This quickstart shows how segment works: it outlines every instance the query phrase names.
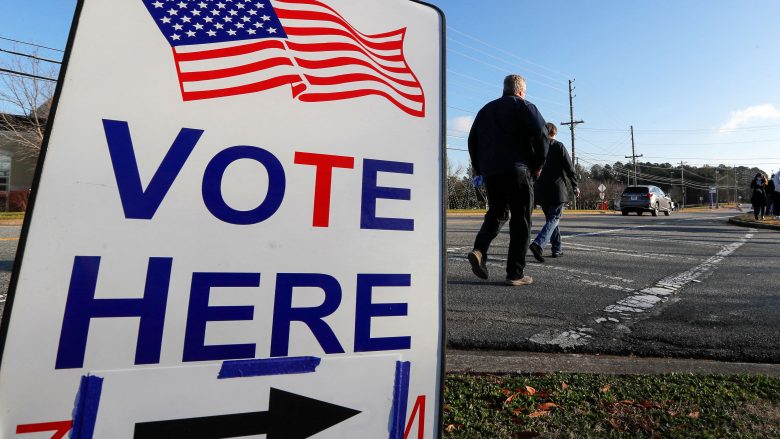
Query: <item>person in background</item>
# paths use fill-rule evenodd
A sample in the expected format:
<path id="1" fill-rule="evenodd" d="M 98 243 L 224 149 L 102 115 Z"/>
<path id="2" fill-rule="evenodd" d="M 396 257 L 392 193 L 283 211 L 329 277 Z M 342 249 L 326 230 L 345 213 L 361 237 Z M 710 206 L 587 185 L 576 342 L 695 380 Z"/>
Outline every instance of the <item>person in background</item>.
<path id="1" fill-rule="evenodd" d="M 753 206 L 755 219 L 758 220 L 764 220 L 766 205 L 766 194 L 767 178 L 761 173 L 757 173 L 753 180 L 751 182 L 750 187 L 752 191 L 751 202 Z"/>
<path id="2" fill-rule="evenodd" d="M 526 80 L 520 75 L 509 75 L 504 79 L 503 96 L 485 105 L 477 114 L 468 138 L 468 147 L 476 183 L 483 179 L 487 190 L 489 205 L 482 226 L 476 237 L 473 249 L 467 256 L 474 274 L 481 279 L 488 279 L 487 260 L 489 246 L 498 233 L 506 217 L 505 213 L 508 206 L 510 213 L 509 226 L 510 238 L 506 269 L 506 285 L 519 286 L 531 284 L 534 279 L 524 274 L 525 262 L 531 226 L 531 213 L 534 205 L 532 179 L 539 176 L 546 157 L 548 142 L 545 122 L 535 105 L 525 99 L 526 91 Z"/>
<path id="3" fill-rule="evenodd" d="M 766 198 L 767 200 L 766 215 L 772 216 L 774 209 L 773 207 L 774 203 L 774 195 L 776 191 L 775 181 L 774 183 L 775 175 L 776 174 L 772 174 L 768 181 L 766 188 Z M 779 190 L 780 188 L 776 188 Z"/>
<path id="4" fill-rule="evenodd" d="M 577 175 L 567 150 L 563 144 L 555 139 L 557 128 L 553 123 L 547 123 L 546 126 L 548 131 L 550 142 L 547 158 L 540 177 L 534 185 L 534 191 L 536 203 L 542 206 L 546 221 L 536 237 L 530 245 L 529 249 L 537 261 L 544 262 L 543 251 L 546 244 L 550 242 L 553 259 L 563 255 L 559 224 L 565 203 L 569 201 L 568 192 L 566 181 L 570 184 L 576 197 L 579 197 L 580 193 L 577 183 Z"/>
<path id="5" fill-rule="evenodd" d="M 773 181 L 775 189 L 773 196 L 773 203 L 775 219 L 780 220 L 780 170 L 774 174 Z"/>

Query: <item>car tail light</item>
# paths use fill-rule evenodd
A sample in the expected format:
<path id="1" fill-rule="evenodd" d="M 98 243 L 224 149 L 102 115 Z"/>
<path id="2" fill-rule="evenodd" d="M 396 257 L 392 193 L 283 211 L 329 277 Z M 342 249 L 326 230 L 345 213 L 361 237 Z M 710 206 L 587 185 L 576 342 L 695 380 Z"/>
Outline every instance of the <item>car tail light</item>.
<path id="1" fill-rule="evenodd" d="M 653 194 L 652 193 L 648 193 L 647 196 L 648 200 L 650 197 L 651 199 Z"/>

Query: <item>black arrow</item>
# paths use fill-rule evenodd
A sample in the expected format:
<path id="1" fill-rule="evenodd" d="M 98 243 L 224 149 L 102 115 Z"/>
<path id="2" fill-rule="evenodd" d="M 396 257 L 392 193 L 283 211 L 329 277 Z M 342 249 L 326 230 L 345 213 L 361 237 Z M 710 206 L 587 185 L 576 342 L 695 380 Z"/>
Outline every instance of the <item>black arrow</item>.
<path id="1" fill-rule="evenodd" d="M 266 434 L 268 439 L 304 439 L 329 428 L 360 413 L 359 411 L 272 388 L 270 392 L 269 407 L 268 412 L 255 412 L 173 420 L 138 423 L 135 426 L 134 439 L 221 439 Z"/>

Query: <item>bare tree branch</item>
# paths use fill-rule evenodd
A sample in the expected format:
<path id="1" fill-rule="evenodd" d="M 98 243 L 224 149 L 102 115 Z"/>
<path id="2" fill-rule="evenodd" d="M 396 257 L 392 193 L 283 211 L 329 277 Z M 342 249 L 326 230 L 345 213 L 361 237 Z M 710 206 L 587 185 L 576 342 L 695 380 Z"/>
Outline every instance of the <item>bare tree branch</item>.
<path id="1" fill-rule="evenodd" d="M 33 158 L 39 155 L 50 107 L 50 101 L 53 95 L 55 83 L 44 80 L 8 74 L 0 74 L 0 140 L 6 141 L 16 146 L 14 153 L 23 158 Z M 10 56 L 0 63 L 0 67 L 34 76 L 47 77 L 56 77 L 58 68 L 39 59 L 19 56 Z"/>

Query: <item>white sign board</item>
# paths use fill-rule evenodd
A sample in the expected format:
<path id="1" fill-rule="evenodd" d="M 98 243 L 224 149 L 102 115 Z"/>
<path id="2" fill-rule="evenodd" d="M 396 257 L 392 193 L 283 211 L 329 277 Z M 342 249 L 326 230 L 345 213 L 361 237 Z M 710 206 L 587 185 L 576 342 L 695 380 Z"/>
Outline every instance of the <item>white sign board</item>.
<path id="1" fill-rule="evenodd" d="M 600 184 L 598 187 L 599 192 L 605 192 L 606 188 L 607 187 L 603 184 Z"/>
<path id="2" fill-rule="evenodd" d="M 183 437 L 195 430 L 213 438 L 245 436 L 342 438 L 438 436 L 443 347 L 444 242 L 443 15 L 431 6 L 411 0 L 81 0 L 78 6 L 50 126 L 2 322 L 0 380 L 0 438 Z M 312 415 L 290 414 L 290 406 L 310 406 Z"/>
<path id="3" fill-rule="evenodd" d="M 716 194 L 717 192 L 717 187 L 713 186 L 709 187 L 709 193 L 712 194 Z"/>

